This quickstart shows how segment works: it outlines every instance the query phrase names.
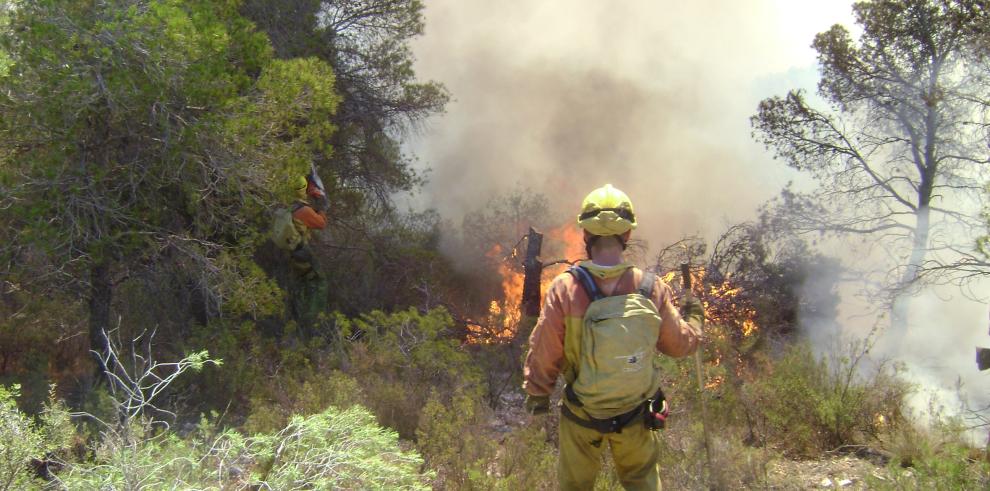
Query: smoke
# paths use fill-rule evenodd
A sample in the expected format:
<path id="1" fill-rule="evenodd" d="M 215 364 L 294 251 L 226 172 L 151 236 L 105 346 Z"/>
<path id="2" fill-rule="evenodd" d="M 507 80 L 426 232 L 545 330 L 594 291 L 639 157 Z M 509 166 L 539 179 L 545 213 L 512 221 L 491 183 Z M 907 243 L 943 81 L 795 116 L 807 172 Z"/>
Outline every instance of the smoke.
<path id="1" fill-rule="evenodd" d="M 655 248 L 695 233 L 711 241 L 730 224 L 754 218 L 758 207 L 777 194 L 787 182 L 802 179 L 752 140 L 749 120 L 760 100 L 799 87 L 813 94 L 818 77 L 816 55 L 809 46 L 815 34 L 838 22 L 855 32 L 849 0 L 804 3 L 779 0 L 678 2 L 673 0 L 612 2 L 573 0 L 478 2 L 426 0 L 426 33 L 413 45 L 418 76 L 443 82 L 454 96 L 446 114 L 432 121 L 406 148 L 429 168 L 428 183 L 411 205 L 434 208 L 456 224 L 464 213 L 521 184 L 544 194 L 559 216 L 573 217 L 585 193 L 608 182 L 627 192 L 634 201 L 640 225 L 635 234 Z M 931 291 L 915 301 L 912 336 L 895 348 L 879 344 L 871 355 L 906 360 L 911 378 L 929 389 L 951 389 L 961 376 L 969 394 L 986 394 L 986 379 L 976 372 L 972 348 L 986 336 L 986 305 L 959 298 L 946 299 L 947 291 Z M 820 351 L 828 351 L 836 339 L 864 337 L 876 324 L 874 305 L 860 305 L 850 291 L 842 291 L 838 324 L 811 322 L 803 327 Z M 810 284 L 806 290 L 810 305 L 829 294 Z M 840 244 L 837 255 L 854 256 L 850 244 Z"/>
<path id="2" fill-rule="evenodd" d="M 945 285 L 928 288 L 912 299 L 908 308 L 908 331 L 903 339 L 881 338 L 876 354 L 903 361 L 906 365 L 905 377 L 917 385 L 918 390 L 909 401 L 916 412 L 927 417 L 930 405 L 941 406 L 944 415 L 959 414 L 966 402 L 971 410 L 990 406 L 990 380 L 988 374 L 979 372 L 976 367 L 975 346 L 990 346 L 990 338 L 987 334 L 987 304 L 964 297 L 956 286 Z M 971 434 L 974 443 L 986 443 L 986 430 Z M 981 290 L 985 292 L 987 285 L 983 281 Z"/>
<path id="3" fill-rule="evenodd" d="M 713 238 L 729 224 L 752 217 L 757 206 L 777 193 L 793 177 L 750 138 L 749 118 L 759 101 L 798 75 L 813 82 L 816 73 L 809 45 L 813 34 L 831 23 L 819 7 L 799 19 L 809 27 L 798 42 L 788 38 L 795 25 L 778 17 L 794 10 L 769 2 L 618 2 L 575 1 L 515 2 L 426 1 L 426 34 L 414 45 L 419 76 L 443 81 L 455 96 L 446 114 L 435 120 L 409 148 L 430 168 L 429 181 L 417 205 L 432 207 L 456 222 L 464 211 L 479 207 L 489 197 L 522 184 L 547 195 L 553 208 L 565 217 L 574 214 L 587 191 L 609 182 L 632 196 L 640 221 L 638 236 L 656 247 L 695 232 Z"/>
<path id="4" fill-rule="evenodd" d="M 987 281 L 975 282 L 962 289 L 955 285 L 929 285 L 907 300 L 908 327 L 904 336 L 896 337 L 887 332 L 889 312 L 883 300 L 875 292 L 865 293 L 863 279 L 849 281 L 850 277 L 882 273 L 889 261 L 882 252 L 867 245 L 829 240 L 829 250 L 840 256 L 842 264 L 833 271 L 823 271 L 809 277 L 801 293 L 808 311 L 801 313 L 800 328 L 819 356 L 834 360 L 849 353 L 849 343 L 870 342 L 869 352 L 858 367 L 862 375 L 871 376 L 880 364 L 900 367 L 899 376 L 914 386 L 914 391 L 908 399 L 908 406 L 919 421 L 931 421 L 933 417 L 960 416 L 967 419 L 970 410 L 990 407 L 989 374 L 976 370 L 975 346 L 990 347 L 986 302 L 973 298 L 972 293 L 989 291 Z M 837 323 L 829 316 L 808 315 L 826 309 L 834 302 L 831 292 L 839 296 Z M 986 442 L 986 429 L 976 429 L 968 435 L 975 446 Z M 823 285 L 839 285 L 833 292 L 822 290 Z M 841 276 L 846 280 L 834 283 Z"/>

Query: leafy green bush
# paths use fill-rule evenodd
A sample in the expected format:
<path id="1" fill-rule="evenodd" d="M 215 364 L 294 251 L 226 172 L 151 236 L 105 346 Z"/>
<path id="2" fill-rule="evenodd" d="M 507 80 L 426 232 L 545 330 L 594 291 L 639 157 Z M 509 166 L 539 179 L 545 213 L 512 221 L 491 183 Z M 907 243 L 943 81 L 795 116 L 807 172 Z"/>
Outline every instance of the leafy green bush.
<path id="1" fill-rule="evenodd" d="M 710 466 L 700 417 L 678 417 L 668 422 L 673 424 L 660 433 L 660 464 L 662 481 L 666 489 L 730 489 L 765 488 L 770 454 L 766 449 L 753 447 L 745 443 L 744 429 L 737 426 L 709 425 L 712 461 Z"/>
<path id="2" fill-rule="evenodd" d="M 262 323 L 246 322 L 235 325 L 219 325 L 198 329 L 190 345 L 211 346 L 211 353 L 224 359 L 226 370 L 215 370 L 190 378 L 185 390 L 203 393 L 207 402 L 196 408 L 199 412 L 223 409 L 228 406 L 249 408 L 245 416 L 245 429 L 251 432 L 269 432 L 285 425 L 291 414 L 315 414 L 330 405 L 345 407 L 359 403 L 372 410 L 382 425 L 396 429 L 403 438 L 413 439 L 421 409 L 434 389 L 446 399 L 458 390 L 480 396 L 484 391 L 480 367 L 456 338 L 453 320 L 444 309 L 423 313 L 410 309 L 393 313 L 374 311 L 352 319 L 338 313 L 322 319 L 311 338 L 287 335 L 278 340 L 262 332 Z"/>
<path id="3" fill-rule="evenodd" d="M 831 360 L 818 360 L 806 345 L 796 345 L 789 348 L 773 366 L 769 374 L 746 384 L 743 388 L 743 407 L 750 421 L 750 430 L 758 442 L 768 444 L 791 456 L 813 457 L 822 452 L 860 443 L 876 437 L 881 426 L 900 423 L 905 398 L 910 390 L 910 386 L 898 378 L 896 373 L 881 367 L 870 377 L 859 377 L 856 356 L 836 356 Z M 850 346 L 849 351 L 854 354 L 858 347 Z"/>
<path id="4" fill-rule="evenodd" d="M 204 449 L 201 441 L 180 439 L 174 432 L 158 431 L 145 421 L 132 421 L 126 433 L 109 431 L 104 432 L 91 449 L 91 453 L 86 461 L 71 464 L 58 479 L 69 489 L 162 489 L 171 487 L 186 488 L 205 488 L 212 480 L 209 469 L 204 461 Z"/>
<path id="5" fill-rule="evenodd" d="M 274 336 L 265 329 L 274 329 L 267 322 L 239 321 L 226 322 L 216 321 L 207 326 L 196 328 L 186 343 L 188 347 L 209 345 L 211 354 L 223 359 L 225 369 L 205 371 L 177 381 L 173 392 L 177 394 L 198 394 L 197 398 L 181 410 L 189 414 L 207 413 L 211 411 L 223 411 L 226 423 L 236 425 L 246 424 L 245 429 L 251 433 L 270 432 L 284 427 L 292 414 L 311 414 L 324 410 L 328 405 L 347 406 L 358 399 L 351 401 L 333 397 L 337 390 L 333 386 L 334 378 L 327 375 L 333 370 L 335 361 L 330 359 L 331 352 L 326 339 L 320 337 L 307 339 L 295 336 Z M 285 331 L 294 328 L 295 324 L 291 322 L 280 327 Z M 321 404 L 313 403 L 312 399 L 320 399 Z M 311 402 L 302 403 L 301 398 Z"/>
<path id="6" fill-rule="evenodd" d="M 32 459 L 43 460 L 52 454 L 68 446 L 73 433 L 66 408 L 54 399 L 54 386 L 50 392 L 49 399 L 36 421 L 19 411 L 15 401 L 20 396 L 20 389 L 17 384 L 10 387 L 0 386 L 0 490 L 17 489 L 24 489 L 32 486 L 34 475 L 28 465 Z"/>
<path id="7" fill-rule="evenodd" d="M 228 406 L 236 408 L 247 407 L 250 399 L 259 391 L 272 385 L 268 381 L 282 361 L 277 340 L 264 335 L 260 330 L 257 323 L 249 321 L 214 321 L 208 326 L 198 326 L 194 328 L 192 334 L 184 343 L 187 348 L 209 346 L 211 354 L 224 360 L 224 369 L 203 371 L 176 381 L 173 387 L 177 393 L 199 393 L 197 403 L 186 409 L 193 414 L 223 409 Z"/>
<path id="8" fill-rule="evenodd" d="M 985 450 L 977 452 L 967 441 L 966 435 L 969 429 L 961 418 L 943 416 L 941 408 L 929 405 L 927 418 L 915 418 L 919 421 L 927 420 L 931 424 L 926 429 L 915 424 L 904 424 L 890 428 L 881 435 L 880 444 L 891 456 L 888 471 L 891 480 L 873 479 L 870 483 L 873 489 L 990 489 L 990 464 L 987 460 Z"/>
<path id="9" fill-rule="evenodd" d="M 250 404 L 251 410 L 242 428 L 249 434 L 272 431 L 285 425 L 293 414 L 305 415 L 318 413 L 330 406 L 346 409 L 360 402 L 364 392 L 354 378 L 338 370 L 332 370 L 327 373 L 318 369 L 310 369 L 296 376 L 284 377 L 280 383 L 280 390 L 275 399 L 269 399 L 259 393 L 251 398 Z"/>
<path id="10" fill-rule="evenodd" d="M 473 480 L 480 480 L 485 472 L 485 464 L 494 460 L 496 446 L 491 444 L 491 438 L 482 431 L 483 419 L 478 402 L 463 395 L 456 395 L 449 404 L 442 403 L 438 398 L 437 393 L 432 393 L 419 418 L 419 427 L 416 434 L 420 450 L 431 467 L 438 470 L 438 487 L 449 489 L 472 489 Z"/>
<path id="11" fill-rule="evenodd" d="M 546 440 L 546 434 L 540 429 L 533 426 L 526 426 L 500 434 L 491 429 L 489 423 L 493 418 L 491 410 L 475 397 L 458 394 L 444 405 L 434 392 L 421 413 L 417 435 L 418 447 L 429 465 L 438 472 L 435 487 L 443 489 L 513 490 L 520 489 L 550 489 L 556 481 L 556 451 Z"/>
<path id="12" fill-rule="evenodd" d="M 493 488 L 508 491 L 519 489 L 554 489 L 557 481 L 557 454 L 554 444 L 547 441 L 547 433 L 541 428 L 531 425 L 513 430 L 502 438 L 498 455 L 496 473 L 500 477 Z"/>
<path id="13" fill-rule="evenodd" d="M 247 440 L 247 450 L 259 463 L 256 475 L 259 483 L 271 489 L 428 489 L 424 481 L 418 470 L 424 461 L 413 451 L 404 451 L 399 448 L 397 433 L 376 425 L 374 416 L 363 407 L 355 406 L 347 410 L 339 411 L 333 408 L 309 417 L 295 416 L 285 429 L 273 435 L 256 436 Z"/>
<path id="14" fill-rule="evenodd" d="M 363 391 L 363 401 L 378 417 L 381 424 L 396 429 L 403 438 L 414 438 L 422 409 L 433 391 L 447 398 L 456 393 L 479 399 L 484 392 L 479 368 L 457 340 L 452 336 L 453 320 L 445 309 L 435 309 L 423 314 L 413 309 L 388 314 L 377 310 L 355 319 L 348 319 L 340 315 L 335 316 L 332 327 L 342 338 L 351 339 L 344 364 L 346 372 L 359 381 Z"/>
<path id="15" fill-rule="evenodd" d="M 416 452 L 401 450 L 396 432 L 376 425 L 372 414 L 362 407 L 357 406 L 344 410 L 332 408 L 311 416 L 295 416 L 282 431 L 246 437 L 232 429 L 215 434 L 204 420 L 195 433 L 182 439 L 172 431 L 156 431 L 147 424 L 134 423 L 126 439 L 119 433 L 108 432 L 94 449 L 91 461 L 71 465 L 59 480 L 69 489 L 168 489 L 427 489 L 426 482 L 433 477 L 419 472 L 423 462 Z"/>

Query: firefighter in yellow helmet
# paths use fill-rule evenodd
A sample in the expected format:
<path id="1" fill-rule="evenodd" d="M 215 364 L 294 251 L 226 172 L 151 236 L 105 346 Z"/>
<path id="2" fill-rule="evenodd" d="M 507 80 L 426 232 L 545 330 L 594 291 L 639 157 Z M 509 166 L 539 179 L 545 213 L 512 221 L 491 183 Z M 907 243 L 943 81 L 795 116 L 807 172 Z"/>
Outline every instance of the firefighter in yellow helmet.
<path id="1" fill-rule="evenodd" d="M 667 411 L 660 384 L 658 357 L 662 354 L 681 358 L 696 351 L 701 337 L 702 307 L 694 298 L 684 304 L 684 318 L 676 306 L 672 289 L 655 274 L 645 272 L 624 261 L 623 252 L 637 222 L 631 199 L 624 193 L 608 184 L 587 194 L 576 222 L 583 230 L 588 258 L 555 278 L 547 293 L 538 322 L 531 335 L 524 370 L 524 386 L 527 410 L 534 415 L 549 411 L 549 397 L 561 373 L 566 383 L 560 407 L 558 480 L 561 490 L 592 489 L 601 465 L 602 451 L 610 448 L 620 482 L 626 490 L 661 490 L 658 463 L 659 454 L 658 435 L 654 430 L 662 427 Z"/>
<path id="2" fill-rule="evenodd" d="M 299 176 L 293 181 L 296 199 L 290 208 L 291 212 L 292 224 L 299 237 L 299 243 L 290 252 L 290 265 L 294 275 L 293 281 L 289 288 L 291 313 L 304 328 L 314 323 L 319 313 L 326 309 L 328 290 L 328 283 L 316 266 L 316 260 L 311 248 L 312 232 L 326 229 L 328 201 L 323 191 L 310 179 L 304 176 Z"/>

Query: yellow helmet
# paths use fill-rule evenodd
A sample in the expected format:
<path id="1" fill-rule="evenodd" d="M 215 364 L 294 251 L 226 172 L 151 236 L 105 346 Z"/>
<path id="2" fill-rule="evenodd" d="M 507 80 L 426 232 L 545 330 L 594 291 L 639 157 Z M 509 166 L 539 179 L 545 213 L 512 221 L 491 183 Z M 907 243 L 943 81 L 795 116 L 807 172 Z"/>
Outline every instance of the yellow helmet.
<path id="1" fill-rule="evenodd" d="M 308 179 L 304 176 L 298 176 L 292 180 L 293 188 L 297 192 L 301 191 L 305 191 L 308 185 Z"/>
<path id="2" fill-rule="evenodd" d="M 621 235 L 637 227 L 631 201 L 625 193 L 615 188 L 610 183 L 587 194 L 583 202 L 581 213 L 576 220 L 580 227 L 593 235 L 605 236 L 612 235 Z"/>

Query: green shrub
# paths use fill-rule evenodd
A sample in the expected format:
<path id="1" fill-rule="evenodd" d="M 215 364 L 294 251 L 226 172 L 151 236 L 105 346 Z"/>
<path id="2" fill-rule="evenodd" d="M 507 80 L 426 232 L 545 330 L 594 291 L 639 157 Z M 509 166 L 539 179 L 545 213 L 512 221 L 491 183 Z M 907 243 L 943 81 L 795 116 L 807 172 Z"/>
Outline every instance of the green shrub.
<path id="1" fill-rule="evenodd" d="M 276 339 L 262 333 L 261 323 L 246 322 L 236 325 L 219 324 L 198 330 L 190 345 L 211 346 L 211 352 L 224 360 L 226 368 L 191 377 L 179 391 L 192 391 L 204 394 L 205 401 L 195 409 L 202 412 L 230 407 L 249 409 L 231 415 L 227 421 L 240 424 L 250 433 L 269 432 L 284 426 L 291 414 L 314 414 L 331 405 L 342 407 L 361 404 L 373 411 L 381 424 L 397 430 L 402 438 L 413 439 L 420 412 L 432 390 L 444 395 L 445 401 L 456 391 L 484 394 L 485 389 L 478 364 L 455 337 L 454 321 L 444 309 L 423 313 L 410 309 L 393 313 L 374 311 L 353 319 L 340 314 L 322 317 L 313 337 L 291 336 Z"/>
<path id="2" fill-rule="evenodd" d="M 192 335 L 185 343 L 186 350 L 209 345 L 212 355 L 224 360 L 224 370 L 209 370 L 193 374 L 176 381 L 173 387 L 175 393 L 194 393 L 199 395 L 197 402 L 185 410 L 195 414 L 227 408 L 247 408 L 250 400 L 261 391 L 272 390 L 271 376 L 283 364 L 277 341 L 263 335 L 256 322 L 216 321 L 207 326 L 194 328 Z M 235 414 L 231 418 L 236 422 L 245 415 Z"/>
<path id="3" fill-rule="evenodd" d="M 458 394 L 446 405 L 433 393 L 422 411 L 417 432 L 418 446 L 428 465 L 437 471 L 436 489 L 487 490 L 552 489 L 556 482 L 556 451 L 548 442 L 544 430 L 533 425 L 516 428 L 505 433 L 496 433 L 489 424 L 494 416 L 490 408 L 474 396 Z"/>
<path id="4" fill-rule="evenodd" d="M 923 428 L 916 424 L 903 424 L 889 428 L 880 437 L 881 447 L 891 455 L 888 471 L 891 480 L 873 479 L 870 483 L 873 489 L 935 489 L 939 490 L 972 489 L 990 489 L 990 463 L 986 459 L 986 451 L 976 451 L 967 441 L 966 435 L 969 429 L 960 417 L 945 417 L 940 409 L 929 407 L 928 418 L 915 418 L 920 421 L 929 420 L 929 427 Z"/>
<path id="5" fill-rule="evenodd" d="M 34 475 L 28 465 L 32 459 L 43 460 L 68 446 L 73 434 L 67 411 L 63 404 L 54 400 L 54 385 L 50 391 L 48 401 L 39 417 L 35 420 L 19 411 L 15 401 L 20 395 L 20 386 L 14 385 L 10 387 L 0 386 L 0 490 L 21 489 L 32 487 L 40 487 L 38 482 L 33 481 Z"/>
<path id="6" fill-rule="evenodd" d="M 346 365 L 345 372 L 358 380 L 363 390 L 363 403 L 377 415 L 381 424 L 396 429 L 403 438 L 414 439 L 422 410 L 434 390 L 446 400 L 453 394 L 459 393 L 479 399 L 484 392 L 480 371 L 476 363 L 462 347 L 461 342 L 453 337 L 453 320 L 445 309 L 435 309 L 423 314 L 413 309 L 388 314 L 377 310 L 353 320 L 339 315 L 334 318 L 332 328 L 346 339 L 351 339 L 342 365 Z"/>
<path id="7" fill-rule="evenodd" d="M 557 481 L 557 450 L 548 440 L 546 432 L 535 424 L 513 429 L 502 439 L 497 468 L 499 479 L 496 483 L 495 489 L 509 491 L 519 489 L 555 489 Z"/>
<path id="8" fill-rule="evenodd" d="M 481 481 L 487 472 L 486 465 L 494 460 L 497 447 L 483 430 L 484 422 L 484 408 L 476 400 L 461 394 L 454 396 L 450 402 L 444 405 L 434 391 L 420 414 L 417 432 L 418 447 L 430 467 L 438 471 L 437 487 L 447 489 L 484 489 L 476 486 L 473 481 Z"/>
<path id="9" fill-rule="evenodd" d="M 275 337 L 264 331 L 272 325 L 253 321 L 233 322 L 216 321 L 205 327 L 197 328 L 186 346 L 210 346 L 211 354 L 224 360 L 225 369 L 206 371 L 178 380 L 172 392 L 178 394 L 196 393 L 199 397 L 182 411 L 193 414 L 220 411 L 225 414 L 225 423 L 244 426 L 249 433 L 271 432 L 284 427 L 292 414 L 311 414 L 322 411 L 329 405 L 346 406 L 353 402 L 332 397 L 327 391 L 333 391 L 336 378 L 327 374 L 333 371 L 334 360 L 329 359 L 327 339 L 319 338 L 302 339 L 296 336 Z M 283 329 L 294 329 L 294 323 L 288 323 Z"/>
<path id="10" fill-rule="evenodd" d="M 294 416 L 288 425 L 280 431 L 246 437 L 231 429 L 215 435 L 205 420 L 194 433 L 182 439 L 172 431 L 157 431 L 146 424 L 134 423 L 125 439 L 120 433 L 108 432 L 94 449 L 90 461 L 71 465 L 61 478 L 62 484 L 69 489 L 412 489 L 425 489 L 432 475 L 419 472 L 423 462 L 416 452 L 401 450 L 396 432 L 377 426 L 373 415 L 359 405 L 345 410 L 331 408 L 311 416 Z"/>
<path id="11" fill-rule="evenodd" d="M 15 385 L 9 389 L 0 385 L 0 441 L 4 442 L 0 450 L 0 490 L 19 489 L 27 484 L 32 478 L 28 468 L 28 463 L 31 459 L 42 456 L 44 452 L 41 448 L 41 436 L 33 430 L 30 418 L 18 411 L 14 399 L 19 396 L 20 387 Z"/>
<path id="12" fill-rule="evenodd" d="M 741 489 L 752 488 L 763 489 L 767 480 L 768 464 L 772 456 L 765 448 L 755 448 L 744 443 L 744 429 L 737 426 L 709 426 L 712 462 L 710 467 L 700 418 L 679 418 L 674 420 L 675 424 L 660 433 L 660 467 L 663 484 L 666 489 Z"/>
<path id="13" fill-rule="evenodd" d="M 363 390 L 354 378 L 338 370 L 331 370 L 327 373 L 319 369 L 310 369 L 301 374 L 285 376 L 279 381 L 277 393 L 266 391 L 267 396 L 259 391 L 250 400 L 250 412 L 243 426 L 244 431 L 250 434 L 269 432 L 285 426 L 293 414 L 307 415 L 321 412 L 330 406 L 346 409 L 360 402 L 363 397 Z"/>
<path id="14" fill-rule="evenodd" d="M 140 489 L 195 488 L 206 487 L 212 480 L 202 461 L 203 451 L 199 441 L 181 439 L 175 433 L 155 430 L 148 422 L 132 421 L 126 433 L 111 431 L 104 432 L 101 439 L 94 445 L 86 461 L 70 465 L 65 473 L 58 477 L 68 489 Z"/>
<path id="15" fill-rule="evenodd" d="M 806 345 L 797 345 L 789 348 L 773 366 L 769 374 L 746 384 L 743 388 L 743 407 L 749 419 L 750 430 L 758 442 L 769 444 L 790 456 L 803 457 L 814 457 L 823 451 L 835 450 L 847 445 L 856 445 L 875 438 L 882 426 L 899 423 L 902 419 L 901 412 L 910 387 L 893 373 L 881 367 L 870 377 L 859 377 L 855 356 L 837 356 L 830 360 L 818 360 Z M 850 352 L 856 353 L 857 346 L 850 346 Z"/>
<path id="16" fill-rule="evenodd" d="M 256 472 L 257 482 L 268 489 L 429 489 L 423 481 L 431 476 L 418 474 L 423 461 L 416 452 L 400 450 L 396 432 L 378 426 L 372 414 L 362 407 L 355 406 L 347 410 L 339 411 L 333 408 L 309 417 L 295 416 L 286 428 L 276 434 L 255 436 L 248 440 L 246 449 L 260 463 Z"/>

